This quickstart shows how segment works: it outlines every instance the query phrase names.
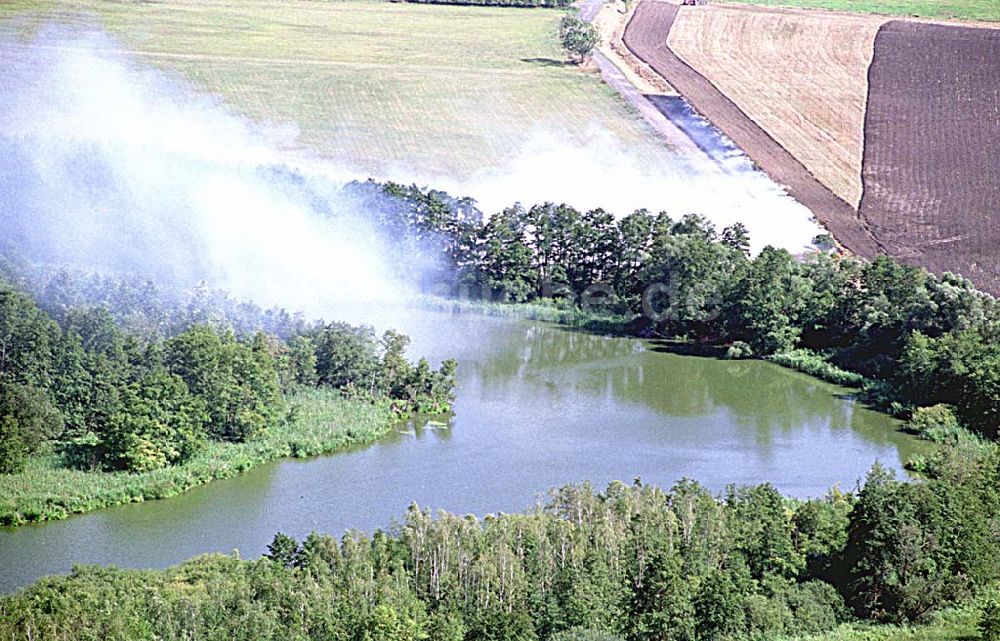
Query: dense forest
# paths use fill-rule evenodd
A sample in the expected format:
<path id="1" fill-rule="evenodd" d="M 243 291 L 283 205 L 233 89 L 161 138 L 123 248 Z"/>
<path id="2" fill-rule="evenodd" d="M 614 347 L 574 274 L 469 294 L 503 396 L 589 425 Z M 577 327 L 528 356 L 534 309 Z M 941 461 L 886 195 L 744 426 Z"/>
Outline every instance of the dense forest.
<path id="1" fill-rule="evenodd" d="M 294 408 L 285 404 L 286 395 L 300 388 L 327 388 L 348 397 L 389 405 L 397 414 L 446 412 L 451 405 L 455 363 L 448 360 L 436 371 L 423 359 L 414 365 L 404 357 L 409 338 L 389 330 L 379 338 L 371 327 L 339 323 L 306 323 L 282 311 L 265 312 L 254 306 L 233 304 L 225 295 L 198 289 L 185 306 L 171 306 L 151 282 L 99 277 L 79 278 L 64 270 L 47 280 L 41 306 L 25 291 L 31 289 L 8 262 L 8 280 L 24 285 L 19 288 L 0 278 L 0 473 L 17 473 L 40 449 L 56 449 L 67 466 L 80 469 L 146 471 L 184 462 L 211 441 L 245 443 L 294 420 Z"/>
<path id="2" fill-rule="evenodd" d="M 905 417 L 922 407 L 912 425 L 935 439 L 962 438 L 954 426 L 963 425 L 986 439 L 996 438 L 1000 412 L 1000 305 L 957 275 L 939 277 L 884 256 L 870 262 L 837 253 L 827 237 L 817 238 L 818 249 L 801 258 L 770 246 L 751 258 L 746 230 L 738 224 L 719 231 L 706 219 L 691 214 L 676 220 L 665 212 L 637 211 L 620 219 L 603 210 L 580 211 L 565 205 L 512 206 L 486 220 L 469 200 L 455 199 L 442 192 L 392 184 L 357 183 L 348 187 L 372 210 L 384 212 L 382 224 L 425 254 L 434 254 L 440 269 L 428 279 L 425 289 L 439 294 L 506 303 L 546 300 L 591 313 L 629 317 L 628 331 L 726 347 L 731 358 L 768 357 L 842 383 L 864 385 L 871 399 Z"/>
<path id="3" fill-rule="evenodd" d="M 961 601 L 978 604 L 975 616 L 986 640 L 1000 632 L 998 602 L 989 587 L 1000 577 L 997 524 L 1000 520 L 1000 456 L 953 447 L 922 483 L 900 482 L 876 465 L 857 496 L 834 491 L 822 498 L 797 503 L 785 499 L 770 485 L 732 488 L 717 498 L 693 481 L 681 481 L 668 492 L 640 484 L 613 484 L 601 495 L 584 486 L 569 486 L 553 492 L 545 505 L 525 514 L 474 518 L 442 513 L 435 517 L 413 505 L 399 525 L 369 537 L 354 532 L 340 540 L 314 533 L 301 542 L 276 534 L 267 557 L 253 561 L 210 555 L 161 572 L 80 567 L 70 576 L 46 578 L 14 596 L 0 599 L 0 639 L 256 639 L 459 640 L 758 639 L 823 632 L 858 616 L 877 621 L 916 621 L 931 611 Z"/>

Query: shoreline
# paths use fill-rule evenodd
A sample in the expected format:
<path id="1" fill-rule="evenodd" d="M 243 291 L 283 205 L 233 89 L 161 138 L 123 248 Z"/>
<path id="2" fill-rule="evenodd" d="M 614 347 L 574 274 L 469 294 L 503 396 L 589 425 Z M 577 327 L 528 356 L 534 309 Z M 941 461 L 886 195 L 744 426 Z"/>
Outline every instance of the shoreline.
<path id="1" fill-rule="evenodd" d="M 395 430 L 400 420 L 387 406 L 346 398 L 332 390 L 302 389 L 288 396 L 288 402 L 300 409 L 294 422 L 283 426 L 259 440 L 243 443 L 211 443 L 185 463 L 140 473 L 73 470 L 59 465 L 60 455 L 51 453 L 35 458 L 22 473 L 0 476 L 0 528 L 11 529 L 26 525 L 66 519 L 70 516 L 124 504 L 169 498 L 214 481 L 233 477 L 258 466 L 284 458 L 305 458 L 333 453 L 373 443 Z"/>

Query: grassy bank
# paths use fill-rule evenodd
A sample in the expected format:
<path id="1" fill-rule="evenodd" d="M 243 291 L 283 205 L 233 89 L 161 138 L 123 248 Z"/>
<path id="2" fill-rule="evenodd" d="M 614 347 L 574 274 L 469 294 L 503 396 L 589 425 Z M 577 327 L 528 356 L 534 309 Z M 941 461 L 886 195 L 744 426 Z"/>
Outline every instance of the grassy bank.
<path id="1" fill-rule="evenodd" d="M 915 16 L 927 18 L 987 21 L 1000 21 L 1000 4 L 994 0 L 730 0 L 739 3 L 769 6 L 812 8 L 861 13 L 870 13 L 904 17 Z"/>
<path id="2" fill-rule="evenodd" d="M 625 316 L 605 315 L 585 311 L 575 306 L 569 307 L 550 301 L 545 301 L 526 303 L 502 303 L 453 299 L 430 296 L 425 296 L 416 301 L 416 306 L 425 310 L 457 314 L 470 314 L 495 318 L 504 318 L 518 320 L 530 320 L 553 323 L 570 327 L 615 333 L 625 333 L 630 317 Z"/>
<path id="3" fill-rule="evenodd" d="M 766 360 L 810 375 L 816 378 L 844 387 L 863 388 L 867 381 L 865 377 L 857 373 L 845 370 L 835 365 L 818 353 L 805 349 L 799 349 L 788 352 L 784 352 L 768 356 Z"/>
<path id="4" fill-rule="evenodd" d="M 9 526 L 41 521 L 62 519 L 70 515 L 126 503 L 170 497 L 212 480 L 230 477 L 263 463 L 284 457 L 308 457 L 372 442 L 391 431 L 395 419 L 387 407 L 343 398 L 336 391 L 307 389 L 290 396 L 289 402 L 297 408 L 294 420 L 256 441 L 238 444 L 212 442 L 200 453 L 184 464 L 142 473 L 87 472 L 62 468 L 59 456 L 52 454 L 35 459 L 23 473 L 0 476 L 0 524 Z"/>
<path id="5" fill-rule="evenodd" d="M 963 640 L 973 641 L 981 637 L 977 629 L 980 615 L 975 607 L 966 606 L 944 610 L 932 616 L 929 620 L 917 625 L 872 624 L 855 622 L 845 623 L 830 631 L 821 634 L 798 637 L 787 637 L 786 641 L 955 641 Z"/>

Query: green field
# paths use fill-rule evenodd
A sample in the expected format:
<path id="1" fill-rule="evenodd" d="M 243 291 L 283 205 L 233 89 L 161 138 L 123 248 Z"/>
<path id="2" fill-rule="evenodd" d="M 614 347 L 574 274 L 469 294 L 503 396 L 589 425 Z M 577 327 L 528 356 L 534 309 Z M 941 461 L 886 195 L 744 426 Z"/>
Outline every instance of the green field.
<path id="1" fill-rule="evenodd" d="M 816 8 L 861 13 L 872 13 L 896 16 L 915 16 L 927 18 L 972 20 L 981 21 L 1000 21 L 1000 1 L 996 0 L 726 0 L 733 2 L 770 6 L 789 7 Z"/>
<path id="2" fill-rule="evenodd" d="M 15 0 L 0 3 L 0 36 L 16 34 L 23 38 L 43 22 L 103 26 L 143 61 L 180 72 L 200 88 L 221 96 L 229 108 L 262 123 L 296 123 L 300 129 L 299 144 L 358 172 L 381 175 L 385 169 L 402 166 L 426 176 L 445 175 L 461 178 L 476 170 L 496 166 L 519 151 L 534 131 L 557 132 L 571 142 L 583 142 L 587 127 L 595 124 L 613 133 L 623 149 L 650 163 L 668 156 L 656 137 L 594 73 L 566 65 L 555 35 L 562 11 L 404 4 L 372 1 L 248 0 L 234 3 L 223 0 L 172 0 L 165 2 L 114 2 L 98 0 L 64 3 Z"/>

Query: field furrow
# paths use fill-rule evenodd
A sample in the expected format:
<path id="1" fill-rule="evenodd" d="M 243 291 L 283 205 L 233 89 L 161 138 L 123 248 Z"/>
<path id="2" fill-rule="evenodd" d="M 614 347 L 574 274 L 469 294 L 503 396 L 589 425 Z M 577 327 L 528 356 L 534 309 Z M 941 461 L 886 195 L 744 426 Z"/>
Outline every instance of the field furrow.
<path id="1" fill-rule="evenodd" d="M 1000 30 L 949 26 L 895 20 L 884 25 L 876 39 L 866 126 L 864 173 L 865 192 L 860 212 L 892 254 L 938 273 L 948 271 L 960 273 L 987 291 L 1000 295 L 1000 265 L 996 259 L 1000 242 L 1000 34 Z"/>

